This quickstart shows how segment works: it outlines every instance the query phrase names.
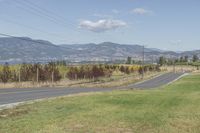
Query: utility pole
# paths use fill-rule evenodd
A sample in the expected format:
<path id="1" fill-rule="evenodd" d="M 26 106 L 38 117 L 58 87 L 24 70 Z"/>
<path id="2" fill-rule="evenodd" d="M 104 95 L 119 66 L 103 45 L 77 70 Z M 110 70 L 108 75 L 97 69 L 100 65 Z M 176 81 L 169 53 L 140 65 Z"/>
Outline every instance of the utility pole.
<path id="1" fill-rule="evenodd" d="M 19 76 L 18 74 L 19 78 L 18 76 L 19 84 L 21 81 L 21 67 L 19 67 Z"/>
<path id="2" fill-rule="evenodd" d="M 175 59 L 174 58 L 173 65 L 173 72 L 176 73 L 175 63 Z"/>
<path id="3" fill-rule="evenodd" d="M 143 44 L 142 49 L 142 79 L 144 79 L 144 66 L 145 54 L 145 46 Z"/>
<path id="4" fill-rule="evenodd" d="M 39 70 L 37 66 L 37 84 L 39 81 Z"/>
<path id="5" fill-rule="evenodd" d="M 154 63 L 154 55 L 152 55 L 152 66 Z"/>
<path id="6" fill-rule="evenodd" d="M 52 72 L 52 85 L 54 82 L 54 69 Z"/>

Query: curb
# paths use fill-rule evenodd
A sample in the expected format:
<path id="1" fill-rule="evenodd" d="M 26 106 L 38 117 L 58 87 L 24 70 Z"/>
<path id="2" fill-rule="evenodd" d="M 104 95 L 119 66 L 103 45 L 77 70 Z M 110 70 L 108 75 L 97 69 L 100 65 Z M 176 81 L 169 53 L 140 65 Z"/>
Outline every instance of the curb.
<path id="1" fill-rule="evenodd" d="M 5 109 L 11 109 L 16 107 L 17 106 L 31 104 L 38 102 L 49 100 L 54 100 L 56 99 L 69 97 L 86 95 L 94 94 L 95 93 L 95 94 L 99 93 L 103 93 L 102 92 L 88 92 L 90 93 L 86 92 L 84 93 L 70 94 L 69 95 L 59 96 L 55 97 L 43 98 L 32 100 L 28 100 L 26 101 L 13 103 L 0 105 L 0 111 L 4 110 Z"/>
<path id="2" fill-rule="evenodd" d="M 165 85 L 169 85 L 173 83 L 186 76 L 190 74 L 189 73 L 185 73 L 183 74 L 174 80 L 172 81 Z"/>

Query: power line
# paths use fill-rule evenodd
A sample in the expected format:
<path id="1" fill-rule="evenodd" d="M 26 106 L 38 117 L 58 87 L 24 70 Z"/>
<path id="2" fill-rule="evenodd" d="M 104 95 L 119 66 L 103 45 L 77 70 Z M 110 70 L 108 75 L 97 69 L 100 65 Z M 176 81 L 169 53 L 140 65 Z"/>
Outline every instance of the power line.
<path id="1" fill-rule="evenodd" d="M 76 27 L 76 28 L 72 30 L 75 31 L 79 33 L 81 33 L 80 29 L 79 31 L 76 25 L 70 20 L 54 12 L 55 11 L 48 10 L 34 3 L 29 0 L 24 0 L 20 1 L 20 0 L 15 0 L 16 3 L 18 1 L 18 6 L 20 3 L 22 8 L 30 13 L 32 13 L 39 16 L 40 17 L 45 18 L 52 22 L 56 24 L 59 24 L 60 26 L 69 27 L 70 24 L 72 27 Z M 31 8 L 26 8 L 25 9 L 26 5 Z"/>
<path id="2" fill-rule="evenodd" d="M 43 18 L 48 19 L 50 21 L 61 26 L 67 27 L 68 26 L 68 24 L 70 24 L 70 25 L 74 26 L 74 24 L 73 23 L 69 23 L 69 20 L 68 20 L 68 24 L 66 23 L 67 21 L 65 21 L 65 19 L 60 16 L 52 12 L 40 7 L 40 6 L 37 5 L 32 3 L 32 2 L 29 1 L 19 1 L 19 0 L 15 0 L 15 3 L 17 3 L 18 5 L 23 5 L 21 6 L 23 9 L 32 14 L 34 14 Z M 28 8 L 26 8 L 27 6 Z M 52 14 L 54 14 L 53 16 Z M 56 16 L 56 17 L 55 17 Z M 58 18 L 59 18 L 59 19 Z"/>
<path id="3" fill-rule="evenodd" d="M 1 33 L 0 32 L 0 36 L 8 37 L 15 38 L 19 40 L 27 41 L 40 44 L 44 45 L 48 45 L 49 47 L 49 44 L 44 43 L 34 40 L 24 38 L 20 37 L 17 37 L 12 35 Z M 54 45 L 52 46 L 59 47 L 55 45 Z"/>
<path id="4" fill-rule="evenodd" d="M 66 20 L 66 19 L 59 15 L 58 15 L 52 11 L 50 11 L 41 7 L 37 5 L 32 3 L 32 2 L 24 0 L 23 1 L 17 0 L 13 1 L 19 6 L 22 7 L 19 9 L 22 9 L 26 11 L 31 14 L 33 14 L 49 21 L 60 26 L 65 28 L 68 27 L 70 26 L 68 25 L 75 26 L 75 24 L 71 22 L 69 21 L 71 20 Z M 76 28 L 72 30 L 75 31 L 80 34 L 82 32 Z M 62 22 L 60 21 L 61 19 L 62 21 Z M 30 8 L 27 8 L 28 7 Z M 60 19 L 57 19 L 58 18 Z"/>
<path id="5" fill-rule="evenodd" d="M 15 4 L 17 4 L 17 7 L 24 10 L 29 13 L 32 14 L 36 15 L 37 16 L 47 20 L 51 22 L 60 26 L 65 27 L 70 26 L 68 25 L 74 26 L 74 23 L 70 23 L 70 21 L 65 21 L 66 19 L 59 15 L 58 15 L 52 11 L 50 11 L 41 7 L 34 3 L 27 0 L 19 1 L 21 0 L 14 0 Z M 72 31 L 77 31 L 78 33 L 82 33 L 76 28 Z"/>
<path id="6" fill-rule="evenodd" d="M 55 18 L 53 15 L 53 19 L 54 18 L 60 21 L 60 20 L 64 22 L 65 24 L 66 22 L 66 18 L 63 17 L 58 14 L 55 13 L 51 11 L 41 7 L 41 6 L 38 5 L 28 0 L 22 0 L 26 3 L 27 3 L 32 6 L 42 11 L 47 14 L 52 16 L 53 13 L 55 16 Z"/>
<path id="7" fill-rule="evenodd" d="M 16 1 L 14 1 L 18 8 L 22 9 L 31 14 L 33 14 L 40 17 L 44 18 L 51 22 L 63 27 L 63 26 L 66 27 L 67 25 L 68 24 L 60 23 L 60 20 L 59 20 L 54 17 L 51 17 L 53 16 L 48 14 L 48 13 L 44 13 L 44 12 L 48 12 L 49 11 L 45 9 L 43 9 L 35 4 L 31 5 L 32 2 L 29 1 L 28 3 L 23 3 L 27 1 L 22 2 L 24 1 L 14 0 Z M 28 26 L 17 22 L 11 21 L 9 19 L 9 24 L 10 23 L 14 23 L 13 24 L 25 27 L 33 30 L 38 31 L 42 33 L 44 33 L 49 35 L 51 35 L 49 34 L 54 35 L 54 37 L 60 36 L 60 35 L 53 33 L 49 33 L 45 31 L 38 29 L 34 27 Z M 67 37 L 65 36 L 61 37 L 64 38 L 65 38 Z M 8 20 L 5 20 L 1 19 L 4 21 L 8 21 Z M 49 13 L 53 14 L 55 14 L 50 12 Z M 64 40 L 66 41 L 65 39 L 63 40 L 63 38 L 62 41 L 64 41 Z M 79 32 L 81 31 L 76 30 Z M 39 10 L 37 9 L 40 8 Z M 19 17 L 20 19 L 20 16 Z"/>
<path id="8" fill-rule="evenodd" d="M 19 23 L 15 21 L 6 19 L 4 18 L 5 19 L 1 19 L 0 21 L 4 21 L 10 23 L 23 27 L 33 30 L 40 32 L 44 34 L 46 34 L 56 37 L 60 36 L 59 37 L 63 38 L 65 36 L 61 37 L 59 34 L 53 33 L 52 33 L 38 29 L 34 27 Z M 65 41 L 66 41 L 66 40 L 65 39 Z"/>
<path id="9" fill-rule="evenodd" d="M 64 26 L 64 27 L 67 25 L 64 25 L 57 21 L 53 18 L 44 14 L 43 12 L 39 11 L 38 11 L 29 5 L 24 5 L 24 3 L 21 3 L 23 2 L 16 0 L 18 1 L 13 1 L 16 3 L 20 6 L 20 9 L 22 9 L 31 14 L 33 14 L 40 17 L 44 19 L 44 18 L 51 22 L 60 26 Z M 25 6 L 22 6 L 23 5 Z"/>

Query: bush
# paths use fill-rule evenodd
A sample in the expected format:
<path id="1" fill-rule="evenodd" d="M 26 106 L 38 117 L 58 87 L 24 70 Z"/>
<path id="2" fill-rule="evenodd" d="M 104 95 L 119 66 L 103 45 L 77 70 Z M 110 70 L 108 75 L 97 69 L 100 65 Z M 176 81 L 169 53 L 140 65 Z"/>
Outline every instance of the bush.
<path id="1" fill-rule="evenodd" d="M 52 81 L 52 75 L 54 81 L 58 81 L 62 78 L 61 77 L 60 73 L 57 67 L 54 63 L 44 64 L 46 65 L 36 64 L 25 64 L 25 63 L 21 65 L 20 69 L 15 70 L 11 71 L 10 68 L 11 67 L 7 64 L 4 65 L 0 73 L 0 81 L 5 83 L 10 81 L 14 82 L 19 81 L 19 76 L 21 81 L 37 81 L 37 79 L 41 82 Z"/>
<path id="2" fill-rule="evenodd" d="M 103 67 L 102 65 L 95 65 L 91 66 L 85 65 L 86 66 L 76 67 L 70 67 L 68 73 L 67 72 L 67 77 L 72 80 L 83 79 L 91 79 L 95 78 L 96 79 L 100 77 L 111 76 L 112 72 L 110 69 L 111 68 L 107 66 Z"/>
<path id="3" fill-rule="evenodd" d="M 5 82 L 3 83 L 10 82 L 14 82 L 19 81 L 19 77 L 20 77 L 20 81 L 33 81 L 33 82 L 38 80 L 39 82 L 56 81 L 60 81 L 62 77 L 61 73 L 66 75 L 70 80 L 87 79 L 97 79 L 101 77 L 110 77 L 114 71 L 119 71 L 122 73 L 126 74 L 137 73 L 142 74 L 144 68 L 144 72 L 153 71 L 160 71 L 160 69 L 158 65 L 146 65 L 142 67 L 138 65 L 93 65 L 71 66 L 73 67 L 62 66 L 62 67 L 57 63 L 58 64 L 51 62 L 47 64 L 22 64 L 19 69 L 19 65 L 12 66 L 8 66 L 10 65 L 6 63 L 5 65 L 0 67 L 0 82 Z"/>
<path id="4" fill-rule="evenodd" d="M 6 83 L 10 80 L 12 76 L 11 73 L 10 68 L 7 62 L 3 67 L 2 72 L 0 74 L 0 78 L 1 82 Z"/>

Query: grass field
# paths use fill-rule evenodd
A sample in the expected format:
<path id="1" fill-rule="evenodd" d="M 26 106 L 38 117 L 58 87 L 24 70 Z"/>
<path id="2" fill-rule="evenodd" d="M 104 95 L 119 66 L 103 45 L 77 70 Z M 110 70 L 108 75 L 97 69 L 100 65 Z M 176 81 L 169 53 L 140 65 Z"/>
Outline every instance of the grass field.
<path id="1" fill-rule="evenodd" d="M 171 85 L 153 90 L 138 90 L 116 91 L 105 93 L 99 93 L 61 98 L 54 100 L 49 100 L 27 105 L 23 105 L 12 109 L 5 110 L 0 112 L 0 133 L 62 133 L 66 132 L 73 133 L 92 133 L 96 132 L 101 133 L 171 133 L 200 133 L 200 74 L 194 74 L 186 77 Z"/>

